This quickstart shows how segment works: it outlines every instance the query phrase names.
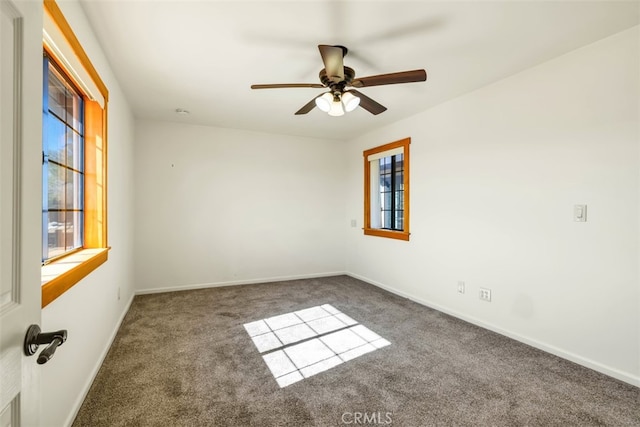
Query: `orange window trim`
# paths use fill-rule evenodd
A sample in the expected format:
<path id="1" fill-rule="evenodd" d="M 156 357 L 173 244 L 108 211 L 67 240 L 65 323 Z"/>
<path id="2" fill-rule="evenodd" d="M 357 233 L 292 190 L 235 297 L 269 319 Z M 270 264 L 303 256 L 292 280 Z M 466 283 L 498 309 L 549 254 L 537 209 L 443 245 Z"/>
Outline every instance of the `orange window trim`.
<path id="1" fill-rule="evenodd" d="M 364 163 L 364 234 L 367 235 L 409 241 L 410 235 L 409 229 L 410 213 L 410 182 L 409 178 L 410 168 L 410 156 L 409 145 L 411 142 L 411 138 L 406 138 L 363 151 Z M 403 147 L 404 157 L 404 202 L 403 219 L 404 231 L 399 231 L 375 228 L 371 228 L 371 174 L 369 156 L 394 149 Z"/>
<path id="2" fill-rule="evenodd" d="M 109 97 L 109 92 L 79 41 L 55 0 L 44 0 L 44 11 L 49 14 L 53 21 L 58 27 L 75 54 L 100 91 L 105 101 L 105 110 Z"/>
<path id="3" fill-rule="evenodd" d="M 42 286 L 42 309 L 72 287 L 82 279 L 102 264 L 108 260 L 108 250 L 106 247 L 104 250 L 78 265 L 53 279 Z"/>
<path id="4" fill-rule="evenodd" d="M 104 111 L 97 102 L 85 99 L 85 191 L 84 244 L 85 248 L 102 248 L 107 246 L 106 201 L 106 185 L 104 172 L 106 156 L 106 145 L 103 137 L 104 131 Z"/>

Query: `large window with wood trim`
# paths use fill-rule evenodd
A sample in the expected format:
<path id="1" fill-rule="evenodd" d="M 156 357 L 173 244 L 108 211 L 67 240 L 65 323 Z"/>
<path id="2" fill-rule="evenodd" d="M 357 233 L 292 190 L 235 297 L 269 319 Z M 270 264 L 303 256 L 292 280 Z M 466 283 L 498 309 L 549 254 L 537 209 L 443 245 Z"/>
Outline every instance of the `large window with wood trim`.
<path id="1" fill-rule="evenodd" d="M 107 194 L 107 143 L 106 139 L 108 91 L 61 11 L 55 0 L 44 0 L 43 45 L 43 145 L 42 262 L 42 307 L 46 306 L 107 260 L 108 256 L 106 210 Z"/>
<path id="2" fill-rule="evenodd" d="M 364 151 L 364 197 L 365 203 L 364 234 L 403 240 L 409 240 L 409 151 L 410 137 Z"/>

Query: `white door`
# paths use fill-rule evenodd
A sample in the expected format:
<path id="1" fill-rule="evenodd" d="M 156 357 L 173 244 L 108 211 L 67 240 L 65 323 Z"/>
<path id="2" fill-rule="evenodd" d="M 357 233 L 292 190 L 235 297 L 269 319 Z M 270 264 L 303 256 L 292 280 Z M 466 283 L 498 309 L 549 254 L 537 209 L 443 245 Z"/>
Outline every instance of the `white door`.
<path id="1" fill-rule="evenodd" d="M 24 337 L 30 324 L 39 324 L 41 297 L 39 256 L 41 212 L 41 168 L 37 153 L 41 152 L 42 102 L 42 3 L 35 1 L 0 0 L 0 427 L 13 426 L 36 426 L 40 424 L 40 410 L 39 367 L 34 356 L 28 357 L 23 352 Z"/>

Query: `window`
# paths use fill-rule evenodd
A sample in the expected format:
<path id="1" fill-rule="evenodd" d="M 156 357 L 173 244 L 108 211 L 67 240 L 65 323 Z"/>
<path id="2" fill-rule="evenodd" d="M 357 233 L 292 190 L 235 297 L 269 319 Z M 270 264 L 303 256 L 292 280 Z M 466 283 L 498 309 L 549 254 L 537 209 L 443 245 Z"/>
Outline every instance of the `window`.
<path id="1" fill-rule="evenodd" d="M 108 91 L 79 42 L 58 6 L 54 0 L 44 0 L 43 43 L 45 56 L 43 70 L 43 175 L 42 256 L 43 264 L 41 272 L 42 296 L 42 307 L 46 306 L 107 260 L 108 256 L 106 211 L 107 183 L 107 146 L 106 135 Z"/>
<path id="2" fill-rule="evenodd" d="M 365 221 L 364 234 L 403 240 L 409 240 L 409 151 L 410 137 L 401 140 L 363 151 L 364 161 L 364 179 Z"/>
<path id="3" fill-rule="evenodd" d="M 84 203 L 83 191 L 84 181 L 84 115 L 83 100 L 79 92 L 57 64 L 45 53 L 43 72 L 44 79 L 43 90 L 43 230 L 42 261 L 45 263 L 83 247 L 83 235 Z"/>
<path id="4" fill-rule="evenodd" d="M 390 230 L 403 231 L 404 207 L 403 209 L 404 195 L 404 182 L 403 153 L 396 154 L 378 159 L 379 175 L 380 213 L 381 215 L 380 220 L 381 228 Z"/>

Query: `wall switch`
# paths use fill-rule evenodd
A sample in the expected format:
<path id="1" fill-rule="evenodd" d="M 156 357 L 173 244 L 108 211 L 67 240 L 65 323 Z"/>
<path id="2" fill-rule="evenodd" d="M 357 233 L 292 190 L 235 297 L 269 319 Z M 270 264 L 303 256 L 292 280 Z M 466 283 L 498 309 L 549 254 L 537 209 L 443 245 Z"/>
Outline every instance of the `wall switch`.
<path id="1" fill-rule="evenodd" d="M 355 228 L 357 225 L 357 221 L 354 219 L 352 219 L 350 223 L 351 225 L 351 227 Z"/>
<path id="2" fill-rule="evenodd" d="M 484 301 L 490 302 L 491 300 L 491 290 L 489 289 L 484 288 L 480 288 L 479 294 L 479 298 Z"/>
<path id="3" fill-rule="evenodd" d="M 117 299 L 120 300 L 120 287 L 118 287 L 117 292 Z"/>
<path id="4" fill-rule="evenodd" d="M 457 288 L 458 293 L 464 294 L 465 292 L 465 282 L 463 281 L 458 281 Z"/>
<path id="5" fill-rule="evenodd" d="M 576 222 L 586 222 L 587 212 L 587 205 L 574 205 L 573 215 L 575 223 Z"/>

